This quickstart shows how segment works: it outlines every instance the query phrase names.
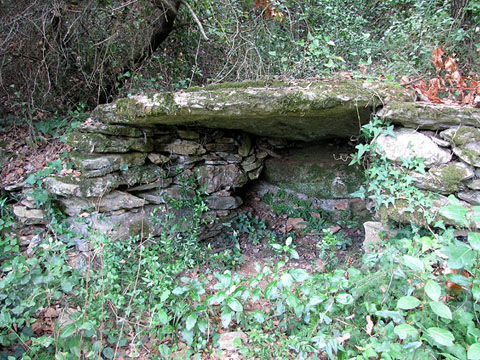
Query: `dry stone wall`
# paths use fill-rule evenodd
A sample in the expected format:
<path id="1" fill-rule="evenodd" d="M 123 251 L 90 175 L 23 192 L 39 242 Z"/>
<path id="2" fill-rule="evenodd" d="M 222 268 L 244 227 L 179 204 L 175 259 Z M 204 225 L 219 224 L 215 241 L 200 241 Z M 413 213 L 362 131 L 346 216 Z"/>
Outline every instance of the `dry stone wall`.
<path id="1" fill-rule="evenodd" d="M 416 157 L 425 159 L 426 174 L 412 172 L 416 187 L 437 193 L 433 208 L 428 210 L 438 214 L 439 208 L 449 204 L 447 196 L 451 194 L 464 201 L 466 207 L 480 205 L 480 109 L 476 108 L 420 103 L 409 103 L 395 102 L 387 104 L 376 115 L 396 125 L 395 132 L 396 137 L 381 135 L 377 140 L 379 146 L 378 151 L 394 163 L 401 165 L 403 158 L 410 159 Z M 422 218 L 419 214 L 406 211 L 407 206 L 400 201 L 393 206 L 381 209 L 381 214 L 384 220 L 393 220 L 399 222 L 415 222 L 423 226 Z"/>
<path id="2" fill-rule="evenodd" d="M 91 119 L 77 128 L 68 138 L 66 142 L 76 149 L 70 153 L 70 159 L 82 175 L 47 177 L 44 182 L 49 193 L 55 194 L 65 213 L 72 217 L 70 221 L 75 230 L 85 234 L 93 223 L 104 232 L 111 232 L 113 237 L 118 238 L 136 234 L 142 225 L 150 232 L 156 233 L 148 219 L 153 209 L 165 204 L 170 199 L 178 199 L 182 194 L 182 186 L 188 178 L 198 179 L 198 186 L 208 192 L 207 203 L 210 210 L 208 216 L 216 218 L 227 218 L 242 204 L 242 200 L 234 192 L 251 180 L 258 178 L 268 153 L 260 148 L 262 141 L 253 139 L 248 133 L 198 128 L 187 128 L 154 126 L 141 128 L 119 125 L 106 125 Z M 74 220 L 77 215 L 90 214 L 93 210 L 108 215 L 99 220 L 98 215 L 89 216 L 81 221 Z M 221 229 L 209 227 L 205 232 L 205 236 L 210 236 Z M 268 143 L 262 146 L 267 149 Z"/>
<path id="3" fill-rule="evenodd" d="M 470 205 L 480 205 L 480 109 L 419 103 L 415 103 L 413 94 L 399 86 L 362 80 L 351 81 L 277 84 L 260 88 L 257 84 L 230 84 L 187 92 L 144 94 L 118 100 L 111 104 L 99 106 L 88 121 L 77 128 L 67 139 L 72 151 L 68 155 L 76 170 L 72 175 L 47 177 L 44 182 L 48 192 L 55 195 L 74 231 L 87 235 L 92 228 L 117 239 L 145 231 L 155 234 L 160 230 L 147 220 L 154 208 L 166 209 L 166 199 L 180 197 L 185 178 L 194 176 L 208 193 L 209 218 L 230 219 L 242 203 L 237 190 L 259 177 L 265 164 L 273 166 L 264 175 L 267 181 L 289 187 L 288 182 L 298 182 L 291 190 L 306 193 L 310 196 L 326 196 L 324 203 L 334 201 L 333 208 L 352 208 L 349 204 L 358 200 L 350 196 L 362 183 L 362 169 L 345 167 L 349 152 L 340 148 L 326 150 L 327 141 L 358 136 L 362 125 L 375 115 L 395 124 L 395 137 L 381 135 L 377 140 L 381 152 L 400 167 L 404 158 L 425 157 L 426 174 L 412 173 L 416 187 L 439 193 L 434 212 L 447 203 L 446 196 L 452 193 Z M 400 201 L 381 212 L 382 219 L 402 222 L 419 222 L 420 217 L 407 211 Z M 30 200 L 26 199 L 14 209 L 17 216 L 26 222 L 39 223 L 42 217 Z M 222 232 L 222 221 L 208 222 L 202 232 L 205 239 Z M 278 157 L 279 144 L 293 143 L 301 151 Z M 298 167 L 303 174 L 294 173 Z"/>

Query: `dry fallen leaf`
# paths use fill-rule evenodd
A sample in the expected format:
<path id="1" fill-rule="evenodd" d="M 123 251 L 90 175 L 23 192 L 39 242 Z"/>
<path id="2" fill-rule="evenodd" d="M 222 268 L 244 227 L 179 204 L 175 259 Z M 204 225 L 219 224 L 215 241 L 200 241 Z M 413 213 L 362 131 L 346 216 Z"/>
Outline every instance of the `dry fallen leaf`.
<path id="1" fill-rule="evenodd" d="M 366 331 L 368 335 L 371 335 L 374 327 L 374 323 L 372 322 L 370 314 L 366 316 L 367 324 Z"/>

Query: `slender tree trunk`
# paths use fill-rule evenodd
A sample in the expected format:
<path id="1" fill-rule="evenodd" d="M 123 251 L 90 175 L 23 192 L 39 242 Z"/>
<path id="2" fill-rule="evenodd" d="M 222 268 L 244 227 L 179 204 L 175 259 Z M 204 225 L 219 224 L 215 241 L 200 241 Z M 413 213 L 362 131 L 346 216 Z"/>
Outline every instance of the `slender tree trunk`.
<path id="1" fill-rule="evenodd" d="M 139 68 L 146 60 L 150 58 L 155 51 L 163 42 L 171 32 L 181 4 L 182 0 L 151 0 L 153 4 L 162 10 L 163 14 L 159 19 L 156 27 L 153 32 L 147 45 L 136 54 L 133 58 L 133 60 L 123 66 L 121 73 L 133 72 Z M 113 76 L 104 87 L 101 92 L 98 101 L 101 104 L 109 101 L 118 94 L 119 88 L 115 86 L 116 80 Z"/>
<path id="2" fill-rule="evenodd" d="M 466 11 L 464 11 L 465 8 L 468 4 L 469 0 L 451 0 L 451 11 L 450 11 L 452 18 L 456 19 L 456 21 L 459 21 L 463 25 L 466 21 L 469 15 Z"/>

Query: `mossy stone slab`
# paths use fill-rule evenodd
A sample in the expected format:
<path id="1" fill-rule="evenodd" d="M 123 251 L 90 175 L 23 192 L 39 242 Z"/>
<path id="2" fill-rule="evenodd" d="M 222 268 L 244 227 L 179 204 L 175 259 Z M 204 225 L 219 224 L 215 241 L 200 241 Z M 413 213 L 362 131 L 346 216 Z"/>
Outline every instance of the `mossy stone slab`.
<path id="1" fill-rule="evenodd" d="M 86 133 L 78 131 L 74 131 L 67 136 L 67 144 L 80 151 L 88 153 L 125 153 L 131 151 L 148 152 L 153 151 L 153 143 L 150 138 L 133 138 L 109 136 L 108 135 L 92 133 Z"/>
<path id="2" fill-rule="evenodd" d="M 324 144 L 318 144 L 299 149 L 289 149 L 288 152 L 281 152 L 282 158 L 271 158 L 266 160 L 262 178 L 270 184 L 274 185 L 313 197 L 321 199 L 339 199 L 352 198 L 352 193 L 358 190 L 365 179 L 364 170 L 359 166 L 348 166 L 347 158 L 349 153 L 353 151 L 350 147 Z"/>
<path id="3" fill-rule="evenodd" d="M 433 130 L 446 129 L 453 126 L 457 126 L 461 124 L 465 125 L 480 126 L 480 109 L 468 107 L 461 107 L 453 105 L 438 104 L 415 102 L 388 102 L 377 114 L 377 116 L 395 124 L 417 129 L 429 129 Z"/>
<path id="4" fill-rule="evenodd" d="M 371 113 L 377 107 L 390 100 L 405 101 L 413 101 L 412 94 L 397 85 L 363 80 L 344 80 L 333 82 L 314 82 L 294 84 L 277 84 L 273 87 L 244 87 L 233 84 L 187 92 L 167 92 L 138 95 L 120 99 L 110 104 L 98 106 L 91 115 L 97 120 L 112 124 L 125 124 L 139 126 L 159 124 L 168 125 L 200 126 L 210 128 L 235 129 L 258 135 L 308 141 L 316 139 L 340 136 L 345 137 L 358 134 L 360 126 L 368 121 Z"/>
<path id="5" fill-rule="evenodd" d="M 443 138 L 449 140 L 453 146 L 453 152 L 460 158 L 467 163 L 476 167 L 480 167 L 480 129 L 474 127 L 464 126 L 453 128 L 451 128 L 444 131 L 440 134 Z"/>
<path id="6" fill-rule="evenodd" d="M 80 125 L 75 129 L 82 132 L 95 133 L 117 136 L 132 137 L 144 137 L 153 135 L 154 132 L 153 129 L 142 127 L 144 128 L 139 128 L 131 126 L 119 125 L 105 124 L 105 123 L 89 121 L 88 120 L 84 123 Z"/>
<path id="7" fill-rule="evenodd" d="M 120 154 L 96 154 L 82 153 L 77 151 L 73 151 L 68 155 L 75 165 L 75 167 L 81 171 L 83 176 L 90 177 L 99 177 L 118 170 L 121 168 L 126 166 L 128 168 L 143 165 L 148 154 L 144 153 L 136 152 Z"/>
<path id="8" fill-rule="evenodd" d="M 414 173 L 412 175 L 416 182 L 416 187 L 425 190 L 437 191 L 443 194 L 450 194 L 455 193 L 465 188 L 465 181 L 474 177 L 474 172 L 472 168 L 463 162 L 450 162 L 452 163 L 430 169 L 426 174 Z"/>

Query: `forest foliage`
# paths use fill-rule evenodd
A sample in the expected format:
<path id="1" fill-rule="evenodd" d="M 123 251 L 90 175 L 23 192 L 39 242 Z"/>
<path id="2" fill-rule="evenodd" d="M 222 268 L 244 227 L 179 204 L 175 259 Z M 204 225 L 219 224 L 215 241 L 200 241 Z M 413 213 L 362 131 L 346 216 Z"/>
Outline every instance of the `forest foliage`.
<path id="1" fill-rule="evenodd" d="M 47 119 L 55 113 L 65 113 L 81 104 L 90 109 L 100 102 L 110 101 L 115 96 L 145 89 L 156 90 L 178 90 L 194 85 L 251 79 L 329 77 L 345 72 L 358 76 L 398 79 L 403 75 L 418 77 L 435 71 L 429 60 L 433 49 L 443 46 L 445 53 L 461 61 L 464 77 L 479 64 L 480 4 L 479 0 L 396 0 L 378 1 L 356 0 L 309 0 L 235 1 L 229 0 L 209 1 L 144 0 L 28 1 L 1 1 L 0 54 L 1 113 L 5 116 L 27 108 L 27 118 L 39 117 Z"/>

